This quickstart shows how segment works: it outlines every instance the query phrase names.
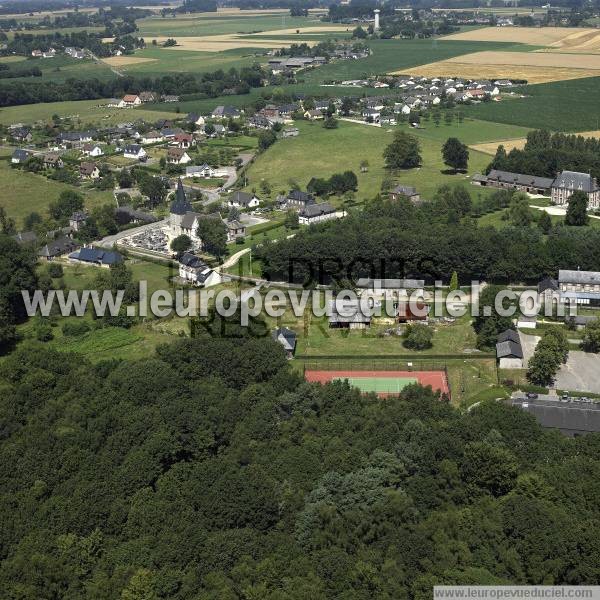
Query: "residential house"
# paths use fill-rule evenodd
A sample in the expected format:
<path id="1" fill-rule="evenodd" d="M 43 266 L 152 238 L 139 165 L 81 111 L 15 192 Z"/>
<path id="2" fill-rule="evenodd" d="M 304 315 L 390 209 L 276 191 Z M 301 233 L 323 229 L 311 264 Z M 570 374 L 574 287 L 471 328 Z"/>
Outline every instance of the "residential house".
<path id="1" fill-rule="evenodd" d="M 191 133 L 183 132 L 177 132 L 173 138 L 173 140 L 177 147 L 183 149 L 187 149 L 191 147 L 194 143 L 194 139 Z"/>
<path id="2" fill-rule="evenodd" d="M 75 131 L 70 131 L 66 132 L 61 132 L 57 137 L 57 141 L 60 145 L 65 146 L 68 144 L 73 145 L 81 145 L 85 143 L 91 142 L 97 134 L 92 131 L 83 131 L 79 132 Z"/>
<path id="3" fill-rule="evenodd" d="M 304 116 L 306 119 L 311 120 L 317 120 L 325 118 L 322 112 L 323 111 L 318 110 L 314 109 L 316 110 L 309 110 L 305 111 Z"/>
<path id="4" fill-rule="evenodd" d="M 431 307 L 421 299 L 417 299 L 416 301 L 404 301 L 398 302 L 396 309 L 396 321 L 399 323 L 408 323 L 418 321 L 422 321 L 427 322 L 430 308 Z"/>
<path id="5" fill-rule="evenodd" d="M 217 171 L 205 162 L 204 164 L 191 166 L 186 167 L 186 177 L 196 177 L 211 178 L 216 176 Z"/>
<path id="6" fill-rule="evenodd" d="M 155 130 L 152 130 L 142 135 L 141 136 L 140 140 L 142 144 L 152 144 L 164 141 L 163 135 L 159 132 Z"/>
<path id="7" fill-rule="evenodd" d="M 524 355 L 519 334 L 515 330 L 509 329 L 499 335 L 497 339 L 496 350 L 497 358 L 500 369 L 519 369 L 523 368 Z"/>
<path id="8" fill-rule="evenodd" d="M 551 200 L 557 205 L 566 205 L 571 195 L 576 191 L 581 191 L 585 193 L 588 199 L 588 209 L 596 209 L 600 207 L 600 189 L 596 180 L 589 174 L 570 171 L 562 171 L 554 181 L 551 187 Z"/>
<path id="9" fill-rule="evenodd" d="M 123 262 L 123 258 L 122 255 L 115 251 L 110 251 L 102 249 L 90 247 L 84 247 L 69 255 L 69 261 L 84 263 L 89 265 L 98 266 L 104 268 L 109 268 L 112 266 Z"/>
<path id="10" fill-rule="evenodd" d="M 139 97 L 141 103 L 147 103 L 156 102 L 157 100 L 157 96 L 154 92 L 148 91 L 144 91 L 140 92 Z"/>
<path id="11" fill-rule="evenodd" d="M 276 341 L 281 344 L 285 352 L 288 359 L 292 359 L 296 349 L 297 337 L 295 332 L 289 329 L 284 327 L 280 327 L 272 332 L 272 339 Z"/>
<path id="12" fill-rule="evenodd" d="M 356 282 L 356 287 L 359 292 L 379 297 L 408 297 L 409 293 L 424 297 L 425 280 L 391 278 L 359 278 Z"/>
<path id="13" fill-rule="evenodd" d="M 245 209 L 254 208 L 260 205 L 260 199 L 256 195 L 247 193 L 246 192 L 236 191 L 229 197 L 228 202 L 228 206 L 233 207 Z"/>
<path id="14" fill-rule="evenodd" d="M 283 200 L 282 198 L 281 204 L 287 209 L 292 209 L 299 210 L 303 209 L 308 206 L 316 203 L 315 198 L 309 193 L 298 190 L 291 190 Z"/>
<path id="15" fill-rule="evenodd" d="M 23 149 L 17 148 L 13 153 L 11 157 L 11 164 L 21 164 L 23 163 L 32 156 L 31 152 Z"/>
<path id="16" fill-rule="evenodd" d="M 184 165 L 189 163 L 193 160 L 191 158 L 183 148 L 177 148 L 168 148 L 166 157 L 167 163 L 171 164 L 180 165 Z"/>
<path id="17" fill-rule="evenodd" d="M 211 117 L 217 119 L 230 119 L 228 118 L 236 119 L 240 118 L 241 114 L 239 110 L 233 107 L 220 105 L 215 108 L 211 113 Z"/>
<path id="18" fill-rule="evenodd" d="M 364 119 L 369 122 L 378 123 L 380 119 L 381 114 L 379 110 L 368 108 L 364 108 L 361 113 Z"/>
<path id="19" fill-rule="evenodd" d="M 118 106 L 120 108 L 126 108 L 138 106 L 142 104 L 142 101 L 138 95 L 134 94 L 128 94 L 123 97 Z"/>
<path id="20" fill-rule="evenodd" d="M 98 179 L 100 176 L 100 171 L 96 163 L 90 162 L 81 162 L 79 169 L 80 176 L 84 179 Z"/>
<path id="21" fill-rule="evenodd" d="M 187 115 L 184 120 L 188 123 L 193 124 L 200 127 L 204 125 L 205 123 L 205 118 L 197 113 L 192 112 Z"/>
<path id="22" fill-rule="evenodd" d="M 226 220 L 224 221 L 227 228 L 227 239 L 228 243 L 235 242 L 239 238 L 245 237 L 246 233 L 246 226 L 238 220 L 234 219 L 232 220 Z"/>
<path id="23" fill-rule="evenodd" d="M 395 201 L 402 197 L 406 197 L 412 202 L 416 202 L 420 201 L 420 195 L 417 191 L 415 187 L 402 185 L 398 185 L 389 193 L 390 200 Z"/>
<path id="24" fill-rule="evenodd" d="M 145 161 L 147 158 L 147 153 L 141 145 L 137 144 L 131 144 L 124 147 L 124 157 L 126 158 L 135 159 L 141 161 Z"/>
<path id="25" fill-rule="evenodd" d="M 60 155 L 56 152 L 49 152 L 44 155 L 43 158 L 44 167 L 51 168 L 60 169 L 64 167 L 64 163 Z"/>
<path id="26" fill-rule="evenodd" d="M 69 253 L 78 248 L 78 244 L 71 239 L 63 236 L 49 242 L 38 251 L 38 257 L 50 261 Z"/>
<path id="27" fill-rule="evenodd" d="M 16 127 L 10 130 L 10 137 L 17 142 L 24 143 L 28 143 L 32 141 L 33 137 L 32 133 L 30 129 L 26 127 Z"/>
<path id="28" fill-rule="evenodd" d="M 73 231 L 78 232 L 84 226 L 87 221 L 88 217 L 87 213 L 80 211 L 75 211 L 71 216 L 69 220 L 69 225 Z"/>
<path id="29" fill-rule="evenodd" d="M 332 219 L 337 217 L 335 208 L 333 208 L 329 202 L 323 202 L 321 203 L 310 204 L 299 210 L 298 214 L 299 218 L 299 223 L 303 225 L 308 225 Z"/>
<path id="30" fill-rule="evenodd" d="M 198 286 L 207 287 L 220 284 L 223 281 L 221 275 L 216 271 L 212 269 L 201 259 L 193 253 L 185 252 L 179 260 L 179 277 L 187 282 L 191 283 Z"/>
<path id="31" fill-rule="evenodd" d="M 104 152 L 101 146 L 97 144 L 88 143 L 83 145 L 82 151 L 84 155 L 91 157 L 98 157 L 103 156 Z"/>
<path id="32" fill-rule="evenodd" d="M 267 130 L 272 128 L 272 122 L 268 118 L 259 114 L 251 116 L 248 120 L 248 126 L 252 128 L 259 129 L 263 129 Z"/>

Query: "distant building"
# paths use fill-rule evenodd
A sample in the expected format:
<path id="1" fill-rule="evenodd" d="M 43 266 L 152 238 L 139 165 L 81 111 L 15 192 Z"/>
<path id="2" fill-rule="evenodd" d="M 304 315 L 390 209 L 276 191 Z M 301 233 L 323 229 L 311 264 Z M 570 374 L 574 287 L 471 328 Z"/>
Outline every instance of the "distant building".
<path id="1" fill-rule="evenodd" d="M 566 436 L 573 437 L 600 432 L 600 404 L 590 401 L 586 402 L 576 398 L 569 399 L 569 401 L 563 401 L 559 399 L 541 399 L 513 398 L 512 404 L 533 415 L 541 426 L 548 429 L 557 429 Z"/>
<path id="2" fill-rule="evenodd" d="M 126 108 L 138 106 L 142 104 L 142 101 L 138 95 L 133 94 L 129 94 L 124 96 L 117 106 L 120 108 Z"/>
<path id="3" fill-rule="evenodd" d="M 32 153 L 26 150 L 17 148 L 13 153 L 11 157 L 11 164 L 21 164 L 23 163 L 32 156 Z"/>
<path id="4" fill-rule="evenodd" d="M 78 248 L 78 244 L 68 237 L 61 237 L 49 242 L 38 251 L 38 256 L 42 259 L 49 261 L 51 261 L 59 257 L 67 254 Z"/>
<path id="5" fill-rule="evenodd" d="M 328 202 L 324 202 L 322 203 L 310 204 L 299 210 L 298 214 L 299 218 L 299 224 L 308 225 L 336 218 L 337 217 L 335 208 Z"/>
<path id="6" fill-rule="evenodd" d="M 228 200 L 228 205 L 231 207 L 241 208 L 245 209 L 250 208 L 254 208 L 260 205 L 260 199 L 256 195 L 247 193 L 245 192 L 237 191 L 230 196 Z"/>
<path id="7" fill-rule="evenodd" d="M 362 311 L 360 301 L 356 300 L 350 300 L 334 299 L 328 304 L 329 326 L 331 328 L 364 329 L 370 327 L 372 317 L 370 313 L 366 314 Z"/>
<path id="8" fill-rule="evenodd" d="M 100 176 L 100 171 L 98 167 L 95 163 L 91 162 L 81 162 L 79 169 L 80 176 L 85 179 L 98 179 Z"/>
<path id="9" fill-rule="evenodd" d="M 284 327 L 280 327 L 272 332 L 272 338 L 276 341 L 280 343 L 284 349 L 288 358 L 289 359 L 293 358 L 296 349 L 297 337 L 295 332 L 289 329 Z"/>
<path id="10" fill-rule="evenodd" d="M 420 195 L 417 191 L 415 187 L 410 186 L 398 185 L 390 192 L 390 200 L 395 201 L 402 197 L 406 197 L 412 202 L 416 202 L 420 201 Z"/>
<path id="11" fill-rule="evenodd" d="M 281 203 L 285 208 L 290 209 L 300 210 L 305 208 L 308 206 L 316 203 L 315 198 L 309 193 L 298 190 L 291 190 L 286 197 L 282 199 Z"/>
<path id="12" fill-rule="evenodd" d="M 138 160 L 143 161 L 147 159 L 147 153 L 141 145 L 137 144 L 131 144 L 124 147 L 124 157 Z"/>
<path id="13" fill-rule="evenodd" d="M 108 268 L 113 265 L 123 262 L 123 257 L 118 252 L 95 248 L 91 248 L 83 247 L 68 256 L 71 261 L 84 263 L 105 268 Z"/>
<path id="14" fill-rule="evenodd" d="M 488 187 L 502 188 L 526 192 L 536 194 L 549 195 L 554 181 L 554 178 L 540 177 L 517 173 L 503 171 L 492 169 L 488 175 L 475 174 L 472 179 L 472 184 Z"/>
<path id="15" fill-rule="evenodd" d="M 558 281 L 558 285 L 561 301 L 574 303 L 578 305 L 593 308 L 600 308 L 600 272 L 573 270 L 559 270 Z"/>
<path id="16" fill-rule="evenodd" d="M 168 148 L 166 157 L 167 163 L 171 164 L 180 165 L 184 165 L 190 163 L 192 160 L 185 150 L 181 148 Z"/>
<path id="17" fill-rule="evenodd" d="M 237 109 L 233 107 L 220 105 L 215 108 L 211 114 L 211 117 L 217 119 L 227 119 L 231 118 L 233 119 L 237 119 L 241 117 L 241 112 Z"/>
<path id="18" fill-rule="evenodd" d="M 576 191 L 582 191 L 588 196 L 588 209 L 595 209 L 600 207 L 600 189 L 595 178 L 588 174 L 570 171 L 562 171 L 552 184 L 551 191 L 551 198 L 554 203 L 558 205 L 566 205 L 571 195 Z"/>
<path id="19" fill-rule="evenodd" d="M 221 275 L 208 266 L 204 261 L 192 253 L 186 252 L 179 260 L 179 275 L 181 279 L 198 286 L 207 287 L 220 284 L 223 281 Z"/>
<path id="20" fill-rule="evenodd" d="M 524 356 L 519 333 L 513 330 L 507 330 L 498 336 L 497 340 L 496 349 L 497 359 L 499 363 L 499 367 L 503 369 L 519 369 L 523 368 L 523 362 Z"/>

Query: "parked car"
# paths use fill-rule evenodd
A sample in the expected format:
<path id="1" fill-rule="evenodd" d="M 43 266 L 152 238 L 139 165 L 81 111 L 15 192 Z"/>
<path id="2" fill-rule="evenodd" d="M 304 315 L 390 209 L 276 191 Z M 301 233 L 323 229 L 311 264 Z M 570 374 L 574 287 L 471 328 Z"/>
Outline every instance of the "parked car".
<path id="1" fill-rule="evenodd" d="M 537 393 L 529 392 L 526 394 L 527 399 L 536 399 L 538 398 L 538 394 Z"/>

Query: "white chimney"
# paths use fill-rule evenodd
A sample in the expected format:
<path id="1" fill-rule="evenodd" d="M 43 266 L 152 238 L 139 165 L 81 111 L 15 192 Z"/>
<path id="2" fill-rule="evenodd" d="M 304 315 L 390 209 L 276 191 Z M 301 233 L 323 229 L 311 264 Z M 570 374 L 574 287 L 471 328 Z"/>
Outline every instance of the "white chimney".
<path id="1" fill-rule="evenodd" d="M 380 28 L 380 24 L 379 17 L 380 11 L 379 9 L 375 9 L 374 12 L 374 31 L 378 31 Z"/>

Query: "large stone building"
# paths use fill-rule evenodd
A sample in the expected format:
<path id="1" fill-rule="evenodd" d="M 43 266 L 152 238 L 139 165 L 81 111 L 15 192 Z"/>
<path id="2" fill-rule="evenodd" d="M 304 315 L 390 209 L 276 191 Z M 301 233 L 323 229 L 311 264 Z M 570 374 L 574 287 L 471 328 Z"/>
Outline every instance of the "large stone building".
<path id="1" fill-rule="evenodd" d="M 570 171 L 562 171 L 554 181 L 551 188 L 551 200 L 557 205 L 563 205 L 567 204 L 570 197 L 575 191 L 583 191 L 588 196 L 588 209 L 594 209 L 600 207 L 600 189 L 595 178 L 589 174 Z"/>

